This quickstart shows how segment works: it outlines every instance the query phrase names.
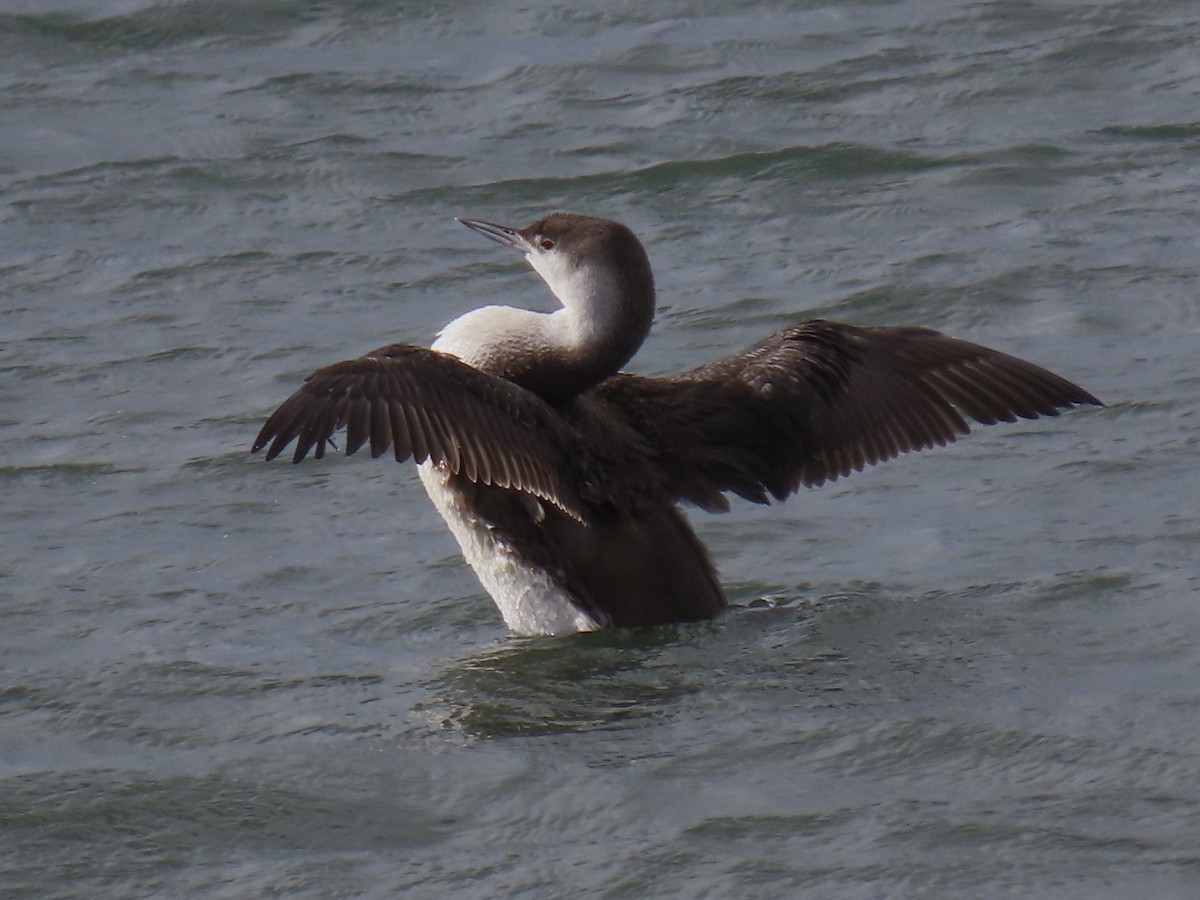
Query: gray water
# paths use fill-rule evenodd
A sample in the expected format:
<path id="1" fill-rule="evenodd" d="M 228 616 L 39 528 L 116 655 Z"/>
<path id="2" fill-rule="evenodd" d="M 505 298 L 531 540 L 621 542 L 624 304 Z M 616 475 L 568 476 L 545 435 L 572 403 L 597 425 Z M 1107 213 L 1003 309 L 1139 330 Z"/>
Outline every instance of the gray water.
<path id="1" fill-rule="evenodd" d="M 1200 336 L 1200 7 L 1192 0 L 736 4 L 730 0 L 585 4 L 0 0 L 0 895 L 66 896 L 781 897 L 1195 897 L 1200 870 L 1200 482 L 1196 475 Z M 621 219 L 645 239 L 662 298 L 654 334 L 630 368 L 657 375 L 720 356 L 800 317 L 926 325 L 1028 357 L 1080 382 L 1110 404 L 1042 421 L 980 429 L 952 448 L 910 456 L 775 506 L 691 517 L 716 556 L 735 608 L 711 624 L 540 641 L 508 635 L 407 466 L 363 457 L 268 464 L 246 452 L 264 417 L 314 368 L 395 340 L 427 344 L 442 323 L 485 301 L 551 308 L 529 269 L 452 221 L 460 214 L 520 225 L 559 207 Z"/>

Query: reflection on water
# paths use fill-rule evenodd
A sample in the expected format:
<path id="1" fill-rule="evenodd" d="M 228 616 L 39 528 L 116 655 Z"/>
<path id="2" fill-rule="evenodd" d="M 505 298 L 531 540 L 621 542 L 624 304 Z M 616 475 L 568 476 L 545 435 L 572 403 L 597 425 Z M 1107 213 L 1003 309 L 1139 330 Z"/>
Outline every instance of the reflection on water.
<path id="1" fill-rule="evenodd" d="M 442 672 L 430 685 L 435 701 L 423 709 L 428 715 L 443 707 L 445 725 L 481 739 L 641 727 L 659 717 L 673 715 L 680 699 L 701 687 L 693 680 L 676 672 L 680 657 L 690 645 L 702 659 L 703 636 L 721 626 L 708 623 L 631 631 L 600 632 L 555 639 L 515 639 L 462 660 Z"/>

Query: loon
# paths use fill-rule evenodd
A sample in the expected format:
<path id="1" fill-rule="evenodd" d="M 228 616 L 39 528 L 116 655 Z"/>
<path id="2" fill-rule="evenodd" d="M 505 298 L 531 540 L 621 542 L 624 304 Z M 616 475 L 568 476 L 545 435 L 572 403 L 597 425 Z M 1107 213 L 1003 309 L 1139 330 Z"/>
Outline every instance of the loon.
<path id="1" fill-rule="evenodd" d="M 525 635 L 559 635 L 611 627 L 636 627 L 708 619 L 728 605 L 712 560 L 678 507 L 682 501 L 714 513 L 729 510 L 728 493 L 763 504 L 909 452 L 944 445 L 969 432 L 968 419 L 985 425 L 1048 416 L 1080 404 L 1104 405 L 1082 387 L 1027 361 L 921 327 L 861 327 L 817 319 L 788 325 L 738 353 L 664 379 L 619 372 L 647 338 L 655 311 L 655 283 L 645 248 L 627 226 L 601 218 L 559 211 L 520 229 L 464 218 L 461 224 L 523 255 L 562 305 L 550 314 L 495 304 L 472 310 L 444 326 L 431 348 L 396 343 L 317 370 L 269 417 L 251 447 L 272 460 L 295 440 L 292 462 L 321 457 L 343 427 L 347 456 L 367 445 L 373 458 L 392 450 L 396 461 L 415 460 L 424 487 L 511 631 Z"/>

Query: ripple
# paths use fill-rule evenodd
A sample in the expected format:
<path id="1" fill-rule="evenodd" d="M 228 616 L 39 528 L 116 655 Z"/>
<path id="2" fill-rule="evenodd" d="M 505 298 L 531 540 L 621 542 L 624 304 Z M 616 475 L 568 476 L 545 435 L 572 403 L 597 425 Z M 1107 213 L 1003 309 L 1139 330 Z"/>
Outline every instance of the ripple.
<path id="1" fill-rule="evenodd" d="M 311 20 L 310 14 L 297 10 L 293 4 L 280 1 L 257 3 L 251 8 L 229 0 L 208 0 L 199 3 L 183 4 L 148 3 L 141 9 L 115 16 L 74 15 L 57 12 L 40 15 L 0 15 L 0 29 L 23 39 L 40 42 L 49 48 L 71 47 L 97 51 L 159 51 L 197 42 L 220 40 L 238 43 L 256 43 L 276 38 Z"/>
<path id="2" fill-rule="evenodd" d="M 655 895 L 870 896 L 1081 895 L 1190 896 L 1195 868 L 1197 756 L 1197 360 L 1196 24 L 1189 1 L 771 4 L 750 10 L 704 0 L 572 6 L 122 0 L 12 0 L 0 16 L 0 221 L 0 423 L 5 439 L 0 526 L 1 811 L 7 884 L 33 895 Z M 925 323 L 1047 363 L 1112 401 L 1112 407 L 985 433 L 946 452 L 894 463 L 779 506 L 694 519 L 723 565 L 734 609 L 705 625 L 539 642 L 510 637 L 421 492 L 412 468 L 358 460 L 266 468 L 246 455 L 262 416 L 315 365 L 394 340 L 425 342 L 439 324 L 484 301 L 550 308 L 551 299 L 519 260 L 471 242 L 450 218 L 463 213 L 520 224 L 559 206 L 630 222 L 652 254 L 661 298 L 657 328 L 635 367 L 668 373 L 749 343 L 780 324 L 814 313 L 866 323 Z"/>

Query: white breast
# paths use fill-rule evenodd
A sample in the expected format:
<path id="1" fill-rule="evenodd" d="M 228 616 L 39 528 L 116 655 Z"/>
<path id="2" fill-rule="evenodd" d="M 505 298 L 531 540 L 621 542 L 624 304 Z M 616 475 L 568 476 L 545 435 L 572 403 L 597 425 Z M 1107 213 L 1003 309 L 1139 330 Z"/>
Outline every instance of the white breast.
<path id="1" fill-rule="evenodd" d="M 431 349 L 454 356 L 474 367 L 484 367 L 497 353 L 506 354 L 521 352 L 535 354 L 544 353 L 562 339 L 559 333 L 564 329 L 560 310 L 550 314 L 504 306 L 486 306 L 471 311 L 453 320 L 441 329 Z"/>
<path id="2" fill-rule="evenodd" d="M 573 603 L 566 592 L 545 571 L 532 566 L 499 538 L 486 521 L 473 514 L 461 494 L 450 485 L 446 470 L 426 462 L 417 468 L 426 492 L 454 535 L 466 560 L 497 605 L 506 624 L 513 632 L 524 635 L 560 635 L 597 630 L 602 625 Z"/>

